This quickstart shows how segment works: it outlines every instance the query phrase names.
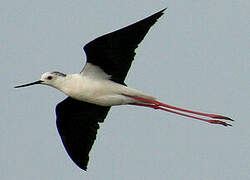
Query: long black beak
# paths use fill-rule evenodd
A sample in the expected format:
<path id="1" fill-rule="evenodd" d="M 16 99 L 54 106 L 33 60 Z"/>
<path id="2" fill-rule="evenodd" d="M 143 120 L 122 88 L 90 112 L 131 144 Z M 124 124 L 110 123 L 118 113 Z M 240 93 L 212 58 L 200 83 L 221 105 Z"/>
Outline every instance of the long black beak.
<path id="1" fill-rule="evenodd" d="M 38 84 L 40 84 L 44 81 L 39 80 L 31 83 L 30 83 L 22 85 L 16 86 L 13 88 L 19 88 L 33 85 Z"/>

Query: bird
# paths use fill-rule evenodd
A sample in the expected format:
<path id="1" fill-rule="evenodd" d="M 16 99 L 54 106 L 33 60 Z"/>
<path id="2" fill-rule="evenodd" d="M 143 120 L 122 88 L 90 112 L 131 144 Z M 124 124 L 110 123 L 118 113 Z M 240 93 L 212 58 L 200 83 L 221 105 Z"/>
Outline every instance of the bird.
<path id="1" fill-rule="evenodd" d="M 232 125 L 222 120 L 234 120 L 225 116 L 213 114 L 203 113 L 173 106 L 157 100 L 157 98 L 151 95 L 129 87 L 124 82 L 135 56 L 135 50 L 148 32 L 149 30 L 164 13 L 167 7 L 150 16 L 118 30 L 106 34 L 97 38 L 86 44 L 83 48 L 86 54 L 86 62 L 84 67 L 80 73 L 74 74 L 67 74 L 56 71 L 48 72 L 44 73 L 38 81 L 14 87 L 19 88 L 38 84 L 47 85 L 57 89 L 69 96 L 61 102 L 56 105 L 56 122 L 57 128 L 66 151 L 74 163 L 83 170 L 87 170 L 89 159 L 89 154 L 95 141 L 98 129 L 103 122 L 112 106 L 121 105 L 130 105 L 141 106 L 164 111 L 214 124 L 228 126 Z"/>

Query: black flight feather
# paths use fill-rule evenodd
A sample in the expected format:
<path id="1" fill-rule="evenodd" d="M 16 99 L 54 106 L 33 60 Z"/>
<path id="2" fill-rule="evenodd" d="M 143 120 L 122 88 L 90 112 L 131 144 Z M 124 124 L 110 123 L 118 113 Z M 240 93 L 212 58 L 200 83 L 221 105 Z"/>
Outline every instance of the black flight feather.
<path id="1" fill-rule="evenodd" d="M 87 62 L 99 66 L 103 71 L 111 76 L 111 80 L 124 85 L 124 81 L 135 55 L 135 50 L 143 39 L 151 27 L 163 13 L 164 9 L 148 17 L 131 25 L 111 33 L 107 34 L 96 39 L 87 44 L 84 48 L 87 56 Z M 99 106 L 89 103 L 76 100 L 70 97 L 68 97 L 56 106 L 57 126 L 60 135 L 65 148 L 68 154 L 71 158 L 81 169 L 86 170 L 89 158 L 89 153 L 96 138 L 97 131 L 99 127 L 99 122 L 103 122 L 106 117 L 110 107 Z"/>

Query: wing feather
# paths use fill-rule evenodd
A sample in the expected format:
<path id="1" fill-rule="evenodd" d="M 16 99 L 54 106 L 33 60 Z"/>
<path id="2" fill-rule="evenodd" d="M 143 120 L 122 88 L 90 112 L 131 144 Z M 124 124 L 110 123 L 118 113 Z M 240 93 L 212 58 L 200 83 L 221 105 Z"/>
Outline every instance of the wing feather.
<path id="1" fill-rule="evenodd" d="M 111 75 L 111 80 L 124 85 L 124 81 L 130 67 L 135 55 L 135 50 L 143 39 L 149 30 L 152 25 L 154 25 L 157 20 L 163 13 L 165 9 L 164 9 L 140 21 L 128 26 L 116 31 L 107 34 L 97 38 L 84 46 L 84 50 L 86 54 L 87 58 L 87 62 L 100 67 L 106 74 Z"/>
<path id="2" fill-rule="evenodd" d="M 72 98 L 68 97 L 56 106 L 56 113 L 57 119 L 56 124 L 64 146 L 68 154 L 78 167 L 86 171 L 89 158 L 89 153 L 94 142 L 96 138 L 97 131 L 99 128 L 99 122 L 103 122 L 108 113 L 110 107 L 100 106 L 80 101 L 76 100 Z"/>

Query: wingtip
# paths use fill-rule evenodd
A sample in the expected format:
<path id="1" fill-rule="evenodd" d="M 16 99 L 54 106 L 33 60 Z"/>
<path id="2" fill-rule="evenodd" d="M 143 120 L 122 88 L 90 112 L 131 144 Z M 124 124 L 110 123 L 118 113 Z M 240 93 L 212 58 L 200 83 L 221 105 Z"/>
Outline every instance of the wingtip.
<path id="1" fill-rule="evenodd" d="M 84 165 L 80 165 L 76 163 L 75 163 L 80 169 L 85 171 L 86 173 L 87 171 L 87 165 L 82 166 Z"/>
<path id="2" fill-rule="evenodd" d="M 164 11 L 168 9 L 167 7 L 163 9 L 156 13 L 164 14 L 165 12 Z"/>
<path id="3" fill-rule="evenodd" d="M 162 9 L 162 13 L 163 12 L 167 9 L 168 9 L 168 7 L 164 7 L 166 8 Z"/>
<path id="4" fill-rule="evenodd" d="M 165 8 L 163 9 L 159 11 L 158 11 L 152 15 L 147 18 L 157 17 L 156 18 L 156 19 L 160 18 L 165 12 L 164 11 L 168 8 Z"/>

